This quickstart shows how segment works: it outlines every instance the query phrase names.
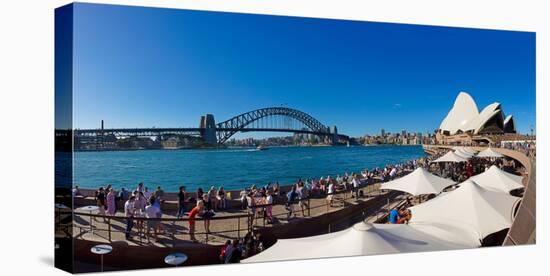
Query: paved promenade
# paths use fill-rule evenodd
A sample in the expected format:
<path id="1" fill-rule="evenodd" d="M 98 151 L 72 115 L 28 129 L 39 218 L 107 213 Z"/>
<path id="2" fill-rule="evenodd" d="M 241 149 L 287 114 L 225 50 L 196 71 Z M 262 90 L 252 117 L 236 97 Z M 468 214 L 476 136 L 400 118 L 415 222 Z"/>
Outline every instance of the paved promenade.
<path id="1" fill-rule="evenodd" d="M 124 236 L 125 224 L 124 219 L 110 219 L 110 238 L 109 235 L 109 224 L 100 217 L 92 217 L 85 215 L 75 215 L 75 224 L 73 230 L 73 236 L 78 239 L 101 242 L 124 242 L 130 245 L 142 245 L 164 247 L 192 246 L 197 244 L 189 241 L 188 224 L 187 220 L 177 220 L 173 214 L 164 214 L 162 219 L 168 219 L 172 221 L 163 221 L 164 234 L 159 235 L 159 241 L 155 243 L 153 239 L 148 240 L 146 236 L 138 234 L 139 229 L 136 222 L 134 227 L 131 240 L 127 241 Z M 274 205 L 273 210 L 275 221 L 273 225 L 267 224 L 260 215 L 254 221 L 254 228 L 269 227 L 277 225 L 284 225 L 296 221 L 313 218 L 341 210 L 346 206 L 355 205 L 387 195 L 388 191 L 377 190 L 380 184 L 376 183 L 362 189 L 365 196 L 357 200 L 351 197 L 351 192 L 336 194 L 332 208 L 328 206 L 325 198 L 313 198 L 309 200 L 310 209 L 305 208 L 303 213 L 298 204 L 294 204 L 294 214 L 288 219 L 288 212 L 283 205 Z M 203 221 L 196 220 L 196 237 L 201 244 L 222 245 L 226 240 L 244 237 L 248 230 L 248 210 L 232 210 L 217 212 L 210 225 L 210 234 L 206 235 Z M 371 210 L 367 210 L 365 215 L 370 221 L 374 221 L 378 218 L 384 216 L 386 212 L 383 204 Z M 404 196 L 392 199 L 391 204 L 404 200 Z M 122 212 L 117 212 L 116 216 L 123 216 Z M 76 208 L 76 212 L 85 213 Z"/>

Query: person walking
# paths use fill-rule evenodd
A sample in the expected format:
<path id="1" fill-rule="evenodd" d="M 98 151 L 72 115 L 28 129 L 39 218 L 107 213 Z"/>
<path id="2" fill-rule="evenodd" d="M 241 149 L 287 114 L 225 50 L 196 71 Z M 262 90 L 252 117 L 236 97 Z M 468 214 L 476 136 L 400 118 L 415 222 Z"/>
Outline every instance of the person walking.
<path id="1" fill-rule="evenodd" d="M 107 214 L 110 216 L 114 216 L 116 213 L 116 194 L 112 188 L 111 187 L 108 191 L 107 198 L 106 196 L 107 202 Z"/>
<path id="2" fill-rule="evenodd" d="M 178 200 L 178 208 L 177 217 L 178 219 L 184 216 L 185 210 L 185 201 L 186 197 L 185 186 L 181 186 L 179 187 Z"/>
<path id="3" fill-rule="evenodd" d="M 309 191 L 307 187 L 306 188 L 303 182 L 301 182 L 298 184 L 298 188 L 297 190 L 299 202 L 299 208 L 300 206 L 302 212 L 302 216 L 305 217 L 305 210 L 308 209 L 309 209 L 308 201 L 307 200 L 309 196 Z"/>
<path id="4" fill-rule="evenodd" d="M 106 206 L 107 206 L 106 202 L 106 198 L 105 191 L 103 187 L 100 187 L 98 191 L 96 199 L 98 200 L 96 202 L 99 209 L 97 210 L 99 210 L 98 214 L 101 215 L 105 216 L 106 212 Z M 106 220 L 104 216 L 103 219 L 106 223 Z"/>
<path id="5" fill-rule="evenodd" d="M 135 210 L 134 207 L 135 200 L 135 196 L 131 196 L 126 202 L 124 206 L 126 221 L 126 227 L 125 236 L 127 240 L 131 239 L 131 231 L 133 227 L 134 223 L 133 219 Z"/>
<path id="6" fill-rule="evenodd" d="M 353 192 L 354 192 L 356 200 L 359 199 L 359 190 L 360 182 L 357 175 L 355 174 L 353 174 L 352 179 L 353 188 Z M 353 195 L 352 196 L 353 198 Z"/>
<path id="7" fill-rule="evenodd" d="M 296 187 L 295 184 L 287 194 L 287 199 L 286 208 L 289 212 L 287 216 L 287 220 L 288 218 L 289 220 L 292 215 L 294 210 L 294 202 L 296 199 L 298 195 L 296 191 Z"/>
<path id="8" fill-rule="evenodd" d="M 273 222 L 273 217 L 272 212 L 273 206 L 273 198 L 272 191 L 268 190 L 267 192 L 266 203 L 267 204 L 266 209 L 266 215 L 268 224 L 272 224 Z"/>
<path id="9" fill-rule="evenodd" d="M 334 196 L 335 188 L 334 190 L 334 185 L 331 181 L 331 183 L 329 183 L 327 191 L 327 198 L 326 196 L 327 204 L 331 207 L 332 207 Z"/>

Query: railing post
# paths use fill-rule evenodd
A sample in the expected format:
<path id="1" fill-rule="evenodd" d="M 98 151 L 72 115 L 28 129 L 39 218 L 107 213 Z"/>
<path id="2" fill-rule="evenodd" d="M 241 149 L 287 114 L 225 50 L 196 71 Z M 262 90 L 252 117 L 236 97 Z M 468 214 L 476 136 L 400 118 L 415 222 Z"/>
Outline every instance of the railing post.
<path id="1" fill-rule="evenodd" d="M 342 194 L 344 194 L 343 203 L 343 207 L 345 207 L 346 203 L 346 197 L 347 191 L 343 191 L 345 192 Z"/>
<path id="2" fill-rule="evenodd" d="M 240 238 L 240 215 L 238 218 L 238 225 L 237 236 L 239 240 Z"/>
<path id="3" fill-rule="evenodd" d="M 90 217 L 90 230 L 93 237 L 93 218 L 90 214 L 89 219 Z"/>
<path id="4" fill-rule="evenodd" d="M 207 231 L 206 226 L 204 232 L 205 230 L 205 244 L 208 244 L 208 236 L 209 232 L 208 234 L 209 231 Z"/>
<path id="5" fill-rule="evenodd" d="M 311 217 L 310 210 L 311 209 L 310 198 L 308 197 L 307 201 L 308 199 L 308 217 Z"/>
<path id="6" fill-rule="evenodd" d="M 109 216 L 108 218 L 108 223 L 107 221 L 108 225 L 108 240 L 111 241 L 112 241 L 111 236 L 111 220 L 110 222 L 111 218 Z"/>
<path id="7" fill-rule="evenodd" d="M 141 245 L 143 243 L 142 238 L 143 224 L 143 220 L 142 220 L 139 218 L 137 218 L 137 224 L 142 226 L 138 227 L 138 231 L 139 241 Z"/>
<path id="8" fill-rule="evenodd" d="M 176 232 L 176 228 L 174 226 L 174 224 L 173 224 L 171 236 L 172 236 L 172 247 L 175 248 L 176 244 L 175 234 Z"/>

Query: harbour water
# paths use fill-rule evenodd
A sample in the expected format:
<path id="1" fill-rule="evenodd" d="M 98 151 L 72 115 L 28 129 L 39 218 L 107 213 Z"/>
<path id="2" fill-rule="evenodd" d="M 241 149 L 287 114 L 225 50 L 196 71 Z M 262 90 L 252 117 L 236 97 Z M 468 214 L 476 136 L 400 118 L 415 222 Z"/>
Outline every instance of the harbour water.
<path id="1" fill-rule="evenodd" d="M 205 189 L 213 185 L 218 186 L 223 185 L 226 190 L 234 190 L 254 184 L 261 185 L 278 181 L 281 185 L 293 183 L 299 178 L 317 178 L 324 176 L 358 172 L 366 168 L 370 169 L 403 162 L 425 156 L 421 146 L 355 146 L 353 147 L 272 147 L 267 150 L 245 149 L 157 150 L 88 152 L 75 152 L 74 161 L 74 183 L 82 188 L 96 188 L 110 183 L 117 189 L 122 187 L 133 188 L 140 182 L 151 189 L 161 185 L 165 191 L 176 191 L 178 186 L 185 185 L 189 191 L 194 191 L 199 187 Z"/>

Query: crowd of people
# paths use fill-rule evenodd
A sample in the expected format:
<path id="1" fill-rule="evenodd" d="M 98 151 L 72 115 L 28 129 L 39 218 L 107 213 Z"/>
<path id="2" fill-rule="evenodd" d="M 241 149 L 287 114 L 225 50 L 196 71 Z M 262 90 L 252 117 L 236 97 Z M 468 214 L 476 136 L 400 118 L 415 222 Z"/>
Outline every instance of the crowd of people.
<path id="1" fill-rule="evenodd" d="M 508 142 L 502 142 L 496 146 L 499 147 L 518 151 L 523 152 L 527 157 L 535 159 L 536 157 L 536 142 L 534 141 L 525 141 L 519 142 L 512 141 Z"/>
<path id="2" fill-rule="evenodd" d="M 262 235 L 253 231 L 249 231 L 242 239 L 227 240 L 225 244 L 220 248 L 220 252 L 219 257 L 221 263 L 239 263 L 241 259 L 244 259 L 256 255 L 264 250 L 264 243 Z"/>
<path id="3" fill-rule="evenodd" d="M 473 176 L 484 172 L 494 165 L 500 169 L 512 173 L 516 173 L 518 170 L 518 165 L 515 160 L 502 158 L 479 158 L 474 156 L 465 162 L 430 162 L 428 166 L 426 167 L 430 172 L 442 177 L 451 179 L 456 182 L 462 182 Z M 431 161 L 440 157 L 452 149 L 435 149 L 435 154 L 431 155 L 428 160 Z"/>
<path id="4" fill-rule="evenodd" d="M 408 224 L 408 223 L 412 217 L 412 211 L 406 207 L 404 206 L 400 208 L 395 207 L 391 209 L 388 218 L 388 223 L 391 224 Z"/>

